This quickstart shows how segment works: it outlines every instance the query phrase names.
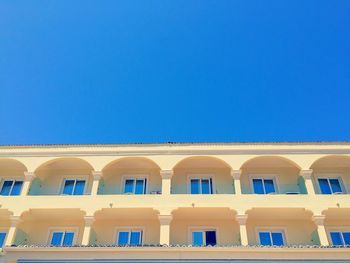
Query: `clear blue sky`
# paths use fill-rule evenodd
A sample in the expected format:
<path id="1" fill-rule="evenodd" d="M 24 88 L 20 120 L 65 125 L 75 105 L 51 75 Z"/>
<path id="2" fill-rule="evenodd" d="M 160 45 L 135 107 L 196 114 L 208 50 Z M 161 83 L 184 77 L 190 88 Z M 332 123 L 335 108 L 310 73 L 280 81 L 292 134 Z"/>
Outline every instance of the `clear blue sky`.
<path id="1" fill-rule="evenodd" d="M 0 4 L 0 144 L 65 143 L 125 143 L 223 141 L 303 141 L 350 140 L 350 0 L 294 0 L 279 0 L 179 1 L 25 1 L 3 0 Z"/>

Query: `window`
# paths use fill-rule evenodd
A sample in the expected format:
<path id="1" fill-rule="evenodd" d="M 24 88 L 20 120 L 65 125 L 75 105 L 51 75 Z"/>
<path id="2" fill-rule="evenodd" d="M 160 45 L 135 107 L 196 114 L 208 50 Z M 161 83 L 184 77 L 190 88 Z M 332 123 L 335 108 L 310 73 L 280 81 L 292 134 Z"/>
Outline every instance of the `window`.
<path id="1" fill-rule="evenodd" d="M 50 244 L 52 246 L 72 246 L 74 241 L 74 232 L 72 231 L 53 231 L 51 235 L 51 239 Z"/>
<path id="2" fill-rule="evenodd" d="M 117 243 L 117 245 L 122 246 L 130 245 L 133 246 L 137 246 L 142 244 L 142 231 L 140 230 L 122 230 L 118 232 Z"/>
<path id="3" fill-rule="evenodd" d="M 205 230 L 207 231 L 194 230 L 196 231 L 192 231 L 192 245 L 195 246 L 210 246 L 208 245 L 214 246 L 217 244 L 216 231 L 214 230 Z"/>
<path id="4" fill-rule="evenodd" d="M 350 245 L 350 232 L 330 232 L 330 236 L 332 241 L 332 244 L 335 246 L 341 246 Z"/>
<path id="5" fill-rule="evenodd" d="M 328 194 L 343 193 L 342 186 L 341 188 L 341 183 L 339 178 L 319 178 L 318 181 L 321 193 L 322 194 Z"/>
<path id="6" fill-rule="evenodd" d="M 0 195 L 5 196 L 13 196 L 20 195 L 23 183 L 23 181 L 11 180 L 4 180 L 1 188 Z"/>
<path id="7" fill-rule="evenodd" d="M 64 182 L 64 186 L 62 194 L 67 195 L 82 195 L 84 194 L 85 184 L 85 180 L 77 179 L 66 179 Z"/>
<path id="8" fill-rule="evenodd" d="M 285 245 L 283 232 L 279 231 L 260 231 L 259 234 L 260 245 L 267 246 L 281 246 Z"/>
<path id="9" fill-rule="evenodd" d="M 263 194 L 276 193 L 276 191 L 274 181 L 273 179 L 268 179 L 256 178 L 252 180 L 253 186 L 253 190 L 255 194 Z"/>
<path id="10" fill-rule="evenodd" d="M 190 177 L 190 193 L 193 194 L 213 194 L 213 181 L 212 177 L 207 177 L 201 176 L 203 177 Z"/>
<path id="11" fill-rule="evenodd" d="M 126 194 L 146 194 L 147 184 L 147 179 L 145 178 L 126 178 L 124 182 L 124 189 L 123 193 Z"/>
<path id="12" fill-rule="evenodd" d="M 0 248 L 3 247 L 4 243 L 5 243 L 6 233 L 4 232 L 0 232 Z"/>

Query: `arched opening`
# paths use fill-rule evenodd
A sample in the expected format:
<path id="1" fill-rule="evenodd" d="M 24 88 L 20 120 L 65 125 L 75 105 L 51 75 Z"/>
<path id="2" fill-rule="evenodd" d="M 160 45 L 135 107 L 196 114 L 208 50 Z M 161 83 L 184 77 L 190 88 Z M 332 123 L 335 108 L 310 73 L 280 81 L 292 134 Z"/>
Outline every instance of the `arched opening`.
<path id="1" fill-rule="evenodd" d="M 91 173 L 93 169 L 91 165 L 87 161 L 77 158 L 56 158 L 58 159 L 51 160 L 41 165 L 35 172 L 36 177 L 33 181 L 29 191 L 30 196 L 31 195 L 83 195 L 91 193 L 92 181 L 92 177 Z"/>
<path id="2" fill-rule="evenodd" d="M 174 194 L 233 194 L 234 192 L 233 178 L 231 176 L 231 167 L 226 163 L 218 158 L 205 156 L 196 156 L 187 158 L 179 162 L 174 168 L 174 174 L 171 181 L 171 193 Z"/>
<path id="3" fill-rule="evenodd" d="M 150 159 L 139 157 L 127 157 L 115 161 L 106 166 L 103 170 L 103 179 L 101 180 L 98 192 L 100 194 L 159 194 L 161 191 L 161 186 L 162 182 L 160 174 L 160 167 Z"/>
<path id="4" fill-rule="evenodd" d="M 249 160 L 243 164 L 241 168 L 242 172 L 241 177 L 241 186 L 243 194 L 307 194 L 303 178 L 299 177 L 300 168 L 293 162 L 285 158 L 277 156 L 261 156 Z"/>
<path id="5" fill-rule="evenodd" d="M 22 163 L 18 161 L 13 159 L 1 158 L 0 161 L 0 195 L 4 196 L 15 195 L 19 195 L 21 194 L 24 178 L 24 172 L 28 170 L 27 169 Z"/>
<path id="6" fill-rule="evenodd" d="M 316 193 L 321 194 L 348 194 L 350 190 L 350 156 L 331 155 L 333 156 L 327 156 L 319 159 L 312 164 L 310 168 L 313 170 L 313 181 Z"/>

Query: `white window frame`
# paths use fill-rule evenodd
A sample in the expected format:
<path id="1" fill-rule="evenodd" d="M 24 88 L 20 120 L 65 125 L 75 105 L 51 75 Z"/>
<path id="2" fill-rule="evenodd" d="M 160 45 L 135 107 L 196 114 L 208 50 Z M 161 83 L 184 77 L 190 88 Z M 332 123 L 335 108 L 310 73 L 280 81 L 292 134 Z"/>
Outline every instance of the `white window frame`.
<path id="1" fill-rule="evenodd" d="M 114 236 L 115 244 L 118 245 L 119 235 L 120 232 L 128 232 L 129 234 L 128 240 L 128 244 L 126 245 L 130 245 L 131 232 L 141 232 L 141 241 L 140 245 L 142 246 L 144 244 L 145 236 L 145 227 L 141 226 L 131 226 L 133 227 L 127 226 L 119 226 L 115 228 L 115 232 Z"/>
<path id="2" fill-rule="evenodd" d="M 264 227 L 258 226 L 255 231 L 256 233 L 256 240 L 257 244 L 261 244 L 260 240 L 260 236 L 259 233 L 262 232 L 269 232 L 270 234 L 271 241 L 272 241 L 272 237 L 271 232 L 280 232 L 282 233 L 282 237 L 284 245 L 283 246 L 289 245 L 288 244 L 287 231 L 287 227 Z"/>
<path id="3" fill-rule="evenodd" d="M 0 191 L 2 190 L 4 182 L 6 181 L 10 181 L 10 180 L 15 182 L 16 181 L 21 181 L 22 183 L 22 187 L 20 193 L 22 192 L 23 186 L 25 179 L 24 177 L 20 176 L 19 179 L 17 179 L 14 177 L 1 177 L 1 180 Z M 11 193 L 14 185 L 14 182 L 11 187 L 10 193 Z"/>
<path id="4" fill-rule="evenodd" d="M 63 194 L 65 183 L 66 180 L 75 180 L 73 192 L 75 189 L 77 179 L 78 180 L 84 180 L 85 182 L 83 193 L 83 195 L 84 195 L 88 194 L 86 192 L 89 180 L 89 177 L 87 176 L 80 176 L 82 175 L 77 176 L 71 175 L 73 176 L 64 176 L 62 179 L 61 185 L 59 193 L 59 195 L 63 195 L 66 196 L 66 194 Z"/>
<path id="5" fill-rule="evenodd" d="M 76 244 L 77 238 L 79 231 L 79 227 L 49 227 L 48 232 L 48 240 L 47 245 L 50 246 L 51 246 L 51 242 L 52 238 L 54 232 L 73 232 L 74 234 L 72 246 L 74 246 Z M 63 242 L 64 236 L 62 240 L 61 242 Z"/>
<path id="6" fill-rule="evenodd" d="M 212 193 L 210 194 L 216 194 L 216 190 L 215 177 L 213 174 L 189 174 L 187 177 L 187 193 L 190 194 L 191 194 L 191 180 L 194 179 L 200 179 L 200 195 L 202 195 L 202 182 L 201 184 L 202 179 L 209 179 L 209 183 L 211 178 L 212 180 Z"/>
<path id="7" fill-rule="evenodd" d="M 339 233 L 346 232 L 350 232 L 350 224 L 349 226 L 333 227 L 331 227 L 327 228 L 327 236 L 329 243 L 333 245 L 333 243 L 330 233 L 333 232 L 341 232 Z M 344 242 L 343 238 L 343 236 L 341 233 L 341 237 Z"/>
<path id="8" fill-rule="evenodd" d="M 204 233 L 206 231 L 215 231 L 216 233 L 216 245 L 220 244 L 219 243 L 219 234 L 218 227 L 214 226 L 189 226 L 188 229 L 188 244 L 191 245 L 192 245 L 193 242 L 192 235 L 193 232 L 202 232 L 203 237 L 203 241 L 205 242 L 204 246 L 206 246 L 206 239 Z"/>
<path id="9" fill-rule="evenodd" d="M 280 194 L 279 189 L 279 182 L 277 178 L 277 175 L 271 174 L 250 174 L 249 177 L 251 192 L 252 194 L 256 194 L 254 192 L 254 188 L 253 179 L 259 179 L 263 180 L 264 192 L 266 192 L 265 186 L 264 179 L 269 179 L 273 180 L 275 191 L 274 193 L 270 193 L 268 194 L 264 193 L 264 195 L 276 194 Z"/>
<path id="10" fill-rule="evenodd" d="M 342 176 L 343 175 L 337 174 L 316 174 L 316 176 L 315 176 L 318 192 L 320 194 L 322 194 L 319 182 L 318 180 L 321 179 L 327 179 L 327 180 L 329 184 L 329 179 L 338 179 L 342 192 L 343 193 L 339 193 L 339 194 L 347 194 L 347 190 L 344 183 Z M 338 194 L 338 193 L 334 193 L 333 192 L 331 186 L 330 188 L 332 192 L 332 196 L 334 194 Z"/>
<path id="11" fill-rule="evenodd" d="M 136 184 L 136 180 L 138 179 L 142 179 L 145 180 L 146 178 L 145 193 L 143 194 L 148 194 L 149 192 L 149 175 L 145 174 L 132 174 L 128 175 L 124 175 L 122 176 L 122 180 L 121 184 L 122 186 L 122 190 L 121 194 L 126 195 L 135 195 Z M 135 182 L 133 186 L 133 192 L 131 193 L 124 193 L 125 191 L 125 181 L 129 179 L 133 179 Z"/>

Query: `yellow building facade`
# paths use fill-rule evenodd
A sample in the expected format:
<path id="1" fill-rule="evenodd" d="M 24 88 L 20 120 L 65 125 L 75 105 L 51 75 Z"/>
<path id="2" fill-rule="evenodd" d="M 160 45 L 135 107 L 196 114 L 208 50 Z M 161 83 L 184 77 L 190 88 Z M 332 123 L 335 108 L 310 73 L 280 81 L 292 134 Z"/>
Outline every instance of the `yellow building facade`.
<path id="1" fill-rule="evenodd" d="M 0 254 L 0 262 L 122 262 L 139 261 L 156 262 L 192 260 L 194 262 L 236 260 L 240 262 L 279 260 L 339 262 L 350 260 L 350 143 L 214 143 L 208 144 L 69 145 L 0 146 L 0 153 Z"/>

